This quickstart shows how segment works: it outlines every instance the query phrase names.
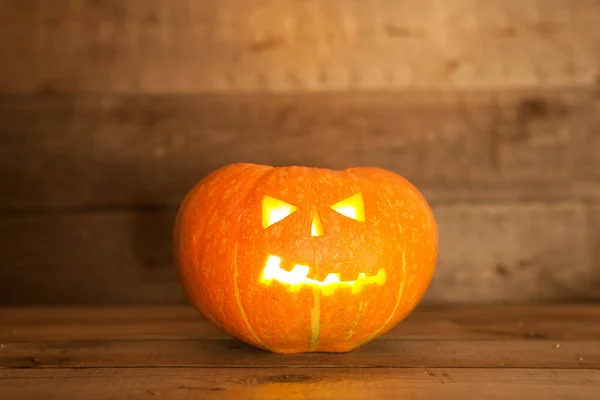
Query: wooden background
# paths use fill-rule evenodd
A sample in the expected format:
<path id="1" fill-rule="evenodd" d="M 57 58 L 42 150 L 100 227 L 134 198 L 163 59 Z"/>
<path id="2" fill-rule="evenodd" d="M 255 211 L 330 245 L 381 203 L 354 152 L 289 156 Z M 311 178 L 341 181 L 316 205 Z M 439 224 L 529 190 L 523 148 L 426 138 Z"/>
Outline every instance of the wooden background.
<path id="1" fill-rule="evenodd" d="M 171 261 L 171 229 L 178 204 L 194 183 L 216 167 L 239 161 L 341 168 L 368 164 L 389 168 L 411 179 L 430 199 L 440 227 L 440 259 L 426 302 L 523 302 L 600 299 L 600 1 L 596 0 L 437 0 L 196 0 L 0 0 L 0 304 L 65 303 L 176 303 L 184 301 Z"/>

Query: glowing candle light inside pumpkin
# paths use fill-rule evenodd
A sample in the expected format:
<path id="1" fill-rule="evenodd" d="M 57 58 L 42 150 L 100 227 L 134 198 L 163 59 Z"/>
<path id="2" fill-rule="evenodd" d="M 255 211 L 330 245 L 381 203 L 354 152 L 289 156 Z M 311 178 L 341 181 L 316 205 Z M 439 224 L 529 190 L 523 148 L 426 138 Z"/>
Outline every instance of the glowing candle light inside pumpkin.
<path id="1" fill-rule="evenodd" d="M 267 196 L 265 196 L 262 206 L 262 222 L 264 229 L 284 219 L 299 209 L 292 205 L 280 200 Z"/>
<path id="2" fill-rule="evenodd" d="M 354 167 L 341 171 L 298 166 L 276 167 L 241 163 L 228 165 L 206 177 L 184 198 L 176 222 L 174 236 L 175 259 L 185 290 L 195 307 L 216 325 L 235 337 L 257 347 L 279 353 L 320 352 L 345 352 L 367 343 L 380 336 L 411 312 L 424 295 L 435 269 L 438 245 L 435 219 L 423 195 L 406 179 L 392 172 L 373 167 Z"/>
<path id="3" fill-rule="evenodd" d="M 320 219 L 317 212 L 316 211 L 313 213 L 313 217 L 311 227 L 311 236 L 315 237 L 319 237 L 324 235 L 324 230 Z"/>
<path id="4" fill-rule="evenodd" d="M 269 285 L 274 281 L 287 286 L 290 292 L 298 292 L 304 285 L 314 288 L 320 289 L 325 296 L 330 296 L 338 289 L 347 288 L 351 288 L 353 294 L 359 293 L 364 285 L 372 284 L 383 285 L 386 280 L 385 269 L 380 269 L 376 275 L 368 276 L 364 272 L 359 273 L 357 279 L 352 281 L 341 281 L 339 273 L 329 273 L 323 281 L 307 278 L 311 268 L 308 266 L 296 264 L 291 271 L 286 271 L 280 267 L 282 261 L 280 257 L 269 255 L 265 264 L 260 280 L 261 284 Z"/>
<path id="5" fill-rule="evenodd" d="M 287 286 L 290 292 L 296 292 L 306 285 L 321 290 L 325 296 L 331 295 L 339 288 L 351 288 L 353 294 L 359 293 L 364 285 L 371 284 L 383 285 L 386 280 L 385 269 L 380 269 L 376 275 L 368 276 L 363 272 L 359 273 L 356 280 L 348 281 L 340 281 L 340 273 L 329 273 L 323 281 L 309 278 L 310 266 L 296 264 L 290 272 L 280 267 L 282 261 L 280 257 L 269 254 L 259 282 L 269 286 L 274 280 Z M 294 213 L 298 208 L 288 203 L 265 195 L 262 205 L 262 215 L 263 225 L 265 229 Z M 331 209 L 342 215 L 360 222 L 365 222 L 364 203 L 362 193 L 359 192 L 347 198 L 332 205 Z M 324 235 L 324 229 L 317 211 L 312 213 L 311 236 L 319 237 Z"/>
<path id="6" fill-rule="evenodd" d="M 364 203 L 362 193 L 359 192 L 354 195 L 331 206 L 332 209 L 340 214 L 352 219 L 362 222 L 365 222 Z"/>

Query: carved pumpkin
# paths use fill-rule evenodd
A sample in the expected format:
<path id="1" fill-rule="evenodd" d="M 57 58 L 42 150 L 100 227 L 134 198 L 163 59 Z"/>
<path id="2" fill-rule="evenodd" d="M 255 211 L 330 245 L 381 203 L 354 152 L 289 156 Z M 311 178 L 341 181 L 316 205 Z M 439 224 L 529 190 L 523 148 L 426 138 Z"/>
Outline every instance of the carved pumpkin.
<path id="1" fill-rule="evenodd" d="M 437 228 L 430 208 L 416 188 L 401 176 L 379 168 L 356 168 L 340 171 L 302 167 L 273 167 L 249 164 L 233 164 L 217 170 L 198 183 L 185 198 L 179 211 L 174 234 L 174 252 L 183 286 L 191 302 L 202 315 L 233 336 L 252 345 L 278 353 L 320 352 L 345 352 L 370 341 L 386 332 L 409 314 L 425 293 L 435 268 L 438 244 Z"/>

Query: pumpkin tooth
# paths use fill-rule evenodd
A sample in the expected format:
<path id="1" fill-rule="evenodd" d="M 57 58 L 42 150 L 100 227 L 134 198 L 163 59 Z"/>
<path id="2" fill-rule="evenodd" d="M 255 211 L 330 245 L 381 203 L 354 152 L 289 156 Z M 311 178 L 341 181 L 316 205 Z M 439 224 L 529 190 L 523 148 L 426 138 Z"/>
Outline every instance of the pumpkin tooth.
<path id="1" fill-rule="evenodd" d="M 281 258 L 271 255 L 268 258 L 260 280 L 266 284 L 270 284 L 278 275 L 278 271 L 280 270 Z"/>
<path id="2" fill-rule="evenodd" d="M 301 282 L 305 280 L 310 270 L 311 269 L 307 266 L 301 265 L 295 265 L 291 271 L 290 274 L 290 279 L 295 282 Z"/>
<path id="3" fill-rule="evenodd" d="M 335 283 L 339 283 L 340 281 L 340 274 L 336 273 L 329 273 L 323 282 L 323 283 L 328 284 Z"/>
<path id="4" fill-rule="evenodd" d="M 287 285 L 291 292 L 298 292 L 306 285 L 310 285 L 321 288 L 323 295 L 328 296 L 334 294 L 339 288 L 350 288 L 353 293 L 359 293 L 364 285 L 371 284 L 382 285 L 386 281 L 385 271 L 381 268 L 377 274 L 370 276 L 363 272 L 359 273 L 355 279 L 342 280 L 339 273 L 328 273 L 324 279 L 317 279 L 308 276 L 312 269 L 308 265 L 295 264 L 290 272 L 281 268 L 282 260 L 280 257 L 270 255 L 267 260 L 266 264 L 260 279 L 262 283 L 269 285 L 274 280 Z"/>

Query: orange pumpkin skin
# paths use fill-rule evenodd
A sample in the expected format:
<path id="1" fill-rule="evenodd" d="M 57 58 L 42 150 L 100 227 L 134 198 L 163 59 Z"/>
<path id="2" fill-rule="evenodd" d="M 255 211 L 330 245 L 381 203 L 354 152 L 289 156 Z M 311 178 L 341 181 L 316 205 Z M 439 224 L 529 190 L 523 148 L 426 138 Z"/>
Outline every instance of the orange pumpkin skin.
<path id="1" fill-rule="evenodd" d="M 277 353 L 322 352 L 346 352 L 374 339 L 391 329 L 414 309 L 427 290 L 435 268 L 438 246 L 438 233 L 434 217 L 426 201 L 417 189 L 403 177 L 379 168 L 359 167 L 341 171 L 303 167 L 274 167 L 250 164 L 231 164 L 211 173 L 191 190 L 181 204 L 174 229 L 174 254 L 183 287 L 191 302 L 201 314 L 230 335 L 254 346 Z M 364 217 L 362 221 L 336 212 L 331 206 L 353 196 L 363 197 Z M 266 198 L 272 198 L 296 207 L 295 211 L 266 227 L 265 219 L 277 220 L 281 215 L 269 211 Z M 267 279 L 267 263 L 278 259 L 281 278 Z M 295 267 L 304 277 L 293 286 L 287 280 Z M 328 285 L 327 281 L 335 278 L 342 282 Z"/>

